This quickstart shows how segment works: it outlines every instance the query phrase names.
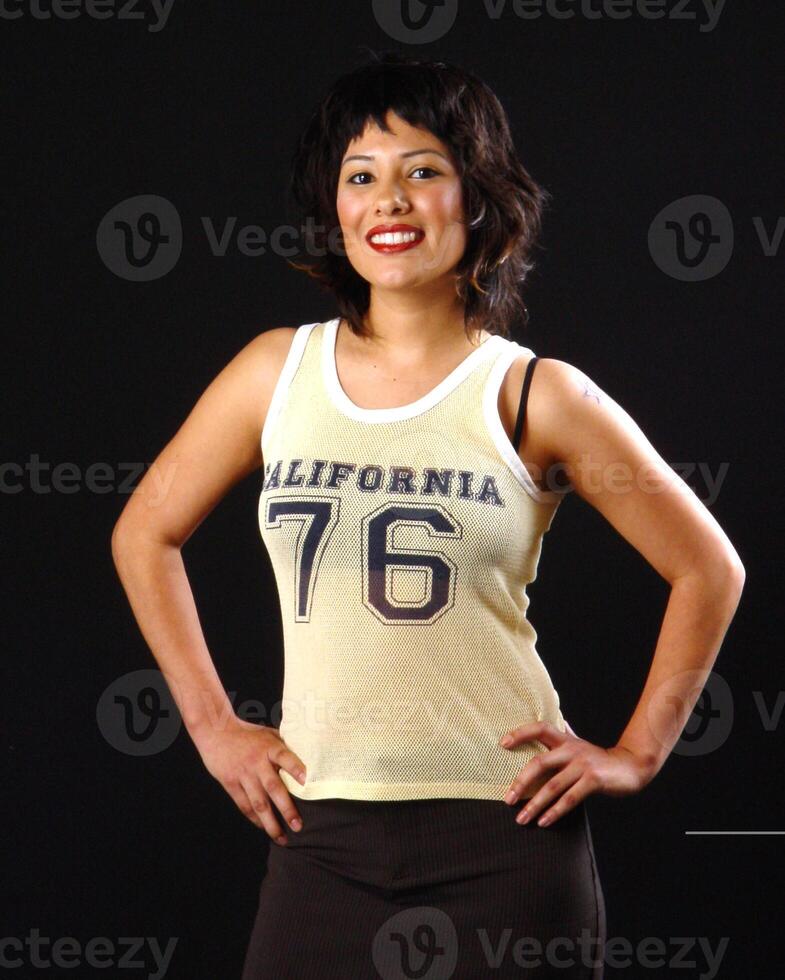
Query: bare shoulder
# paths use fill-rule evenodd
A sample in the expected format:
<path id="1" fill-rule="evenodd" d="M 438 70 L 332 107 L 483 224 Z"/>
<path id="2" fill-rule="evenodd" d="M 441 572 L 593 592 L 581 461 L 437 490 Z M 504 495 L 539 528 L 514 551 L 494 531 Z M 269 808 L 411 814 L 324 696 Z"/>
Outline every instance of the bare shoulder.
<path id="1" fill-rule="evenodd" d="M 548 472 L 558 461 L 558 450 L 554 447 L 551 429 L 554 421 L 559 418 L 559 406 L 566 398 L 573 397 L 582 390 L 593 390 L 592 381 L 565 362 L 550 358 L 538 357 L 527 397 L 524 425 L 520 442 L 515 448 L 535 484 L 542 490 L 555 489 L 560 485 L 565 486 L 567 481 L 557 472 L 555 480 L 548 480 Z M 510 441 L 514 441 L 514 432 L 526 371 L 534 354 L 525 348 L 511 363 L 502 381 L 499 392 L 498 409 L 501 422 Z"/>
<path id="2" fill-rule="evenodd" d="M 233 402 L 246 418 L 254 439 L 261 432 L 276 384 L 283 368 L 297 330 L 297 327 L 272 327 L 257 335 L 245 344 L 220 373 L 211 386 L 216 389 L 216 394 L 226 406 Z"/>
<path id="3" fill-rule="evenodd" d="M 588 399 L 598 405 L 603 398 L 609 397 L 602 390 L 597 382 L 591 378 L 580 368 L 561 359 L 546 357 L 540 357 L 538 361 L 538 372 L 541 380 L 540 387 L 544 387 L 551 398 L 566 400 L 575 398 Z"/>
<path id="4" fill-rule="evenodd" d="M 260 437 L 273 392 L 297 328 L 280 327 L 267 330 L 246 343 L 207 386 L 176 433 L 159 454 L 126 506 L 118 522 L 124 528 L 143 529 L 145 533 L 181 546 L 233 485 L 263 464 Z M 161 485 L 166 485 L 166 493 L 161 494 Z"/>
<path id="5" fill-rule="evenodd" d="M 276 367 L 282 368 L 298 328 L 282 326 L 270 328 L 260 333 L 247 343 L 238 356 L 244 357 L 249 365 L 255 364 L 260 371 L 277 374 Z"/>
<path id="6" fill-rule="evenodd" d="M 592 377 L 579 367 L 561 359 L 544 357 L 539 360 L 530 392 L 528 410 L 531 414 L 532 425 L 543 445 L 547 446 L 555 462 L 576 457 L 579 452 L 589 452 L 600 443 L 621 439 L 633 443 L 638 442 L 641 450 L 648 441 L 636 422 L 614 398 Z"/>
<path id="7" fill-rule="evenodd" d="M 668 582 L 672 582 L 699 566 L 711 569 L 711 574 L 724 581 L 728 573 L 743 582 L 743 567 L 736 551 L 709 510 L 660 454 L 631 415 L 588 374 L 576 366 L 556 358 L 539 358 L 532 377 L 527 403 L 525 435 L 519 453 L 526 466 L 534 459 L 546 475 L 546 486 L 551 490 L 556 473 L 565 475 L 572 489 L 603 516 Z M 531 353 L 524 353 L 509 367 L 511 390 L 504 396 L 509 412 L 516 412 L 526 365 L 531 361 Z"/>
<path id="8" fill-rule="evenodd" d="M 634 427 L 634 423 L 596 381 L 575 365 L 556 358 L 538 357 L 531 381 L 526 404 L 525 424 L 520 444 L 516 449 L 535 482 L 542 489 L 553 489 L 566 483 L 564 471 L 559 465 L 572 459 L 582 449 L 586 449 L 593 428 L 595 435 L 606 426 L 623 422 Z M 512 440 L 526 370 L 534 355 L 526 349 L 511 364 L 503 380 L 499 395 L 499 414 L 508 436 Z M 556 479 L 547 480 L 548 472 L 553 472 Z"/>
<path id="9" fill-rule="evenodd" d="M 742 581 L 743 571 L 739 557 L 713 515 L 662 456 L 627 410 L 582 369 L 558 359 L 545 357 L 536 366 L 529 395 L 532 430 L 541 453 L 566 473 L 575 492 L 603 515 L 622 536 L 647 559 L 669 583 L 699 567 L 711 567 L 711 574 L 723 579 L 729 572 Z"/>
<path id="10" fill-rule="evenodd" d="M 598 382 L 579 367 L 555 357 L 543 357 L 538 359 L 532 380 L 526 412 L 533 438 L 546 467 L 567 463 L 571 479 L 575 474 L 574 467 L 582 460 L 598 454 L 605 461 L 623 446 L 626 457 L 637 454 L 639 463 L 646 457 L 652 458 L 653 448 L 633 418 Z"/>

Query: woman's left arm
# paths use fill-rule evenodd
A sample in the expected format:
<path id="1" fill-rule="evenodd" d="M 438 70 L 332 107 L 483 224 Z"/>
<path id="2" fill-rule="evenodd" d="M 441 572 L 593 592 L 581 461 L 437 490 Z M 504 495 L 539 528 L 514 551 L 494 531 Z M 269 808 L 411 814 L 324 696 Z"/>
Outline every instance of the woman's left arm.
<path id="1" fill-rule="evenodd" d="M 528 452 L 566 471 L 573 489 L 601 513 L 671 586 L 670 593 L 647 679 L 633 715 L 614 747 L 607 750 L 542 722 L 509 731 L 509 748 L 537 738 L 550 749 L 529 761 L 512 785 L 512 804 L 553 773 L 525 807 L 530 819 L 546 811 L 552 822 L 593 792 L 622 796 L 639 791 L 656 776 L 679 737 L 706 682 L 737 607 L 746 575 L 741 560 L 722 528 L 691 489 L 660 456 L 630 415 L 579 369 L 558 359 L 542 358 L 532 381 L 527 408 Z"/>

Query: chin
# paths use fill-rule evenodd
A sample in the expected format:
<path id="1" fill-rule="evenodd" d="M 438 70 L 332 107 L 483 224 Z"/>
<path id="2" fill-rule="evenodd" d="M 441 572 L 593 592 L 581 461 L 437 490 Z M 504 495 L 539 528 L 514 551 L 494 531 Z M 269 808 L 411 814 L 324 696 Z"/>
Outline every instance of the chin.
<path id="1" fill-rule="evenodd" d="M 440 271 L 435 274 L 433 270 L 411 269 L 389 269 L 380 274 L 378 269 L 368 270 L 368 274 L 364 277 L 375 287 L 387 289 L 401 289 L 421 287 L 437 281 L 446 275 Z"/>

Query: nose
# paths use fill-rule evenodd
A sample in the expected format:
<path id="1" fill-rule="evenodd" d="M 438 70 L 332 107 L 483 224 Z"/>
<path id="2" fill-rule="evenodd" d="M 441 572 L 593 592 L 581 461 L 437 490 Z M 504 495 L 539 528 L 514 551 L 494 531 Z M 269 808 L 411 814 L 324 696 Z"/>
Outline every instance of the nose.
<path id="1" fill-rule="evenodd" d="M 375 204 L 376 212 L 385 215 L 406 213 L 410 209 L 410 205 L 402 188 L 395 181 L 389 181 L 385 183 L 380 182 Z"/>

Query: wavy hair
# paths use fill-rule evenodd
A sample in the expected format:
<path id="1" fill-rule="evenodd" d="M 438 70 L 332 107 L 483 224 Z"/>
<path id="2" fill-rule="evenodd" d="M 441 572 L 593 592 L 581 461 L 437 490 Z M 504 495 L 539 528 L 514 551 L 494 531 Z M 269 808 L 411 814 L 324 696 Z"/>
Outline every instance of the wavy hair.
<path id="1" fill-rule="evenodd" d="M 541 229 L 542 213 L 551 195 L 534 181 L 518 158 L 505 109 L 487 84 L 471 73 L 447 62 L 418 60 L 396 52 L 371 53 L 371 61 L 339 77 L 315 109 L 294 150 L 288 194 L 307 244 L 307 259 L 288 260 L 291 266 L 305 272 L 334 294 L 339 311 L 356 335 L 367 335 L 363 319 L 370 302 L 370 285 L 355 270 L 347 258 L 336 207 L 337 186 L 341 163 L 349 143 L 361 135 L 371 120 L 387 133 L 386 114 L 391 110 L 411 125 L 428 130 L 449 147 L 461 178 L 467 234 L 466 248 L 457 268 L 456 290 L 464 306 L 464 322 L 467 336 L 480 328 L 509 338 L 511 323 L 519 319 L 524 326 L 529 316 L 520 288 L 533 267 L 532 255 Z"/>

